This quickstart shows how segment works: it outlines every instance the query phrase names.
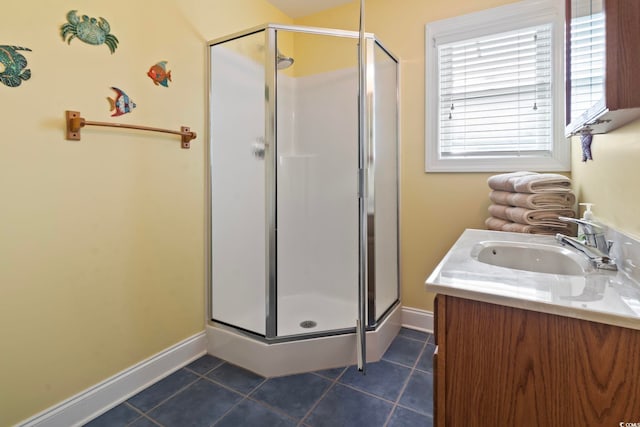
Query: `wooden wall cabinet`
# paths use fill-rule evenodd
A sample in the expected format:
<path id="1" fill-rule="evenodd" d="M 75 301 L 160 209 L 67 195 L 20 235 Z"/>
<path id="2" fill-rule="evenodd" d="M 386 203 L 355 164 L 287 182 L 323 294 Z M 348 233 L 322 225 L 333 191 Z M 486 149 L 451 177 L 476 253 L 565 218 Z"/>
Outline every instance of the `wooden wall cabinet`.
<path id="1" fill-rule="evenodd" d="M 640 423 L 640 330 L 630 329 L 554 315 L 464 299 L 440 294 L 436 300 L 435 336 L 437 348 L 434 358 L 434 425 L 439 427 L 474 426 L 537 426 L 542 427 L 563 426 L 618 426 L 621 422 Z"/>
<path id="2" fill-rule="evenodd" d="M 640 0 L 565 0 L 566 8 L 566 135 L 577 134 L 583 131 L 595 134 L 610 131 L 640 117 Z"/>

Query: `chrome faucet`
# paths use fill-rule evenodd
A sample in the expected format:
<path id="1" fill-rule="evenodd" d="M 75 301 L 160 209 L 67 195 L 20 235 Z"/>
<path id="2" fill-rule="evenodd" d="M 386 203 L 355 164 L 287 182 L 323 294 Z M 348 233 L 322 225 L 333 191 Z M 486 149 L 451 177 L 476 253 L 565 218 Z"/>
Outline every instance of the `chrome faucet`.
<path id="1" fill-rule="evenodd" d="M 576 224 L 582 226 L 584 231 L 585 241 L 583 242 L 575 238 L 560 233 L 556 234 L 556 240 L 563 244 L 570 246 L 584 254 L 596 268 L 616 271 L 617 267 L 614 260 L 610 256 L 610 250 L 613 242 L 606 239 L 603 227 L 591 221 L 560 216 L 559 220 Z"/>

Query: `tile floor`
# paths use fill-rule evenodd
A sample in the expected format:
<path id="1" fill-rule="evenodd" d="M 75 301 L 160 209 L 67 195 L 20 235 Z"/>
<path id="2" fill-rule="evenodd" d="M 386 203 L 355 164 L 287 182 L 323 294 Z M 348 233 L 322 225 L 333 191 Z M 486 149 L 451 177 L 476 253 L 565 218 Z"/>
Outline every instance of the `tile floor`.
<path id="1" fill-rule="evenodd" d="M 87 424 L 88 427 L 106 426 L 111 427 L 125 426 L 140 427 L 154 426 L 279 427 L 291 426 L 308 427 L 431 427 L 433 407 L 432 396 L 432 356 L 435 348 L 432 336 L 425 333 L 403 328 L 387 350 L 381 361 L 367 365 L 367 374 L 363 376 L 354 366 L 274 378 L 265 378 L 209 355 L 204 356 L 146 389 Z"/>

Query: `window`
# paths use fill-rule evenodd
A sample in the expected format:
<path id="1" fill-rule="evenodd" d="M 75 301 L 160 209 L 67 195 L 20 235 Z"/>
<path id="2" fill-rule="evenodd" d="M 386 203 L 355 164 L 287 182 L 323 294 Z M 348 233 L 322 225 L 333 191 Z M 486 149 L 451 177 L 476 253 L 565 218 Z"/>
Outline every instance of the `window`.
<path id="1" fill-rule="evenodd" d="M 563 12 L 552 8 L 552 0 L 529 0 L 493 9 L 427 24 L 426 29 L 426 146 L 426 171 L 431 172 L 447 172 L 510 171 L 522 169 L 546 171 L 569 171 L 569 143 L 564 136 Z"/>

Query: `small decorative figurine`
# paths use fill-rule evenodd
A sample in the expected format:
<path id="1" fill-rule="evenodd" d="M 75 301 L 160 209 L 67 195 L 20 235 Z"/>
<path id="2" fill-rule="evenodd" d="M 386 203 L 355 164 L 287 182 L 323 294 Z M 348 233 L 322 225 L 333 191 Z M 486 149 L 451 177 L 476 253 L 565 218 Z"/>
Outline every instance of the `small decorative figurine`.
<path id="1" fill-rule="evenodd" d="M 155 85 L 161 85 L 168 88 L 168 81 L 171 81 L 171 71 L 166 72 L 166 67 L 167 61 L 160 61 L 154 65 L 150 68 L 147 74 L 152 80 Z"/>
<path id="2" fill-rule="evenodd" d="M 124 114 L 129 113 L 136 107 L 136 104 L 131 100 L 127 94 L 120 89 L 116 87 L 111 87 L 117 94 L 116 99 L 106 97 L 110 104 L 110 111 L 116 111 L 110 116 L 112 117 L 119 116 Z"/>
<path id="3" fill-rule="evenodd" d="M 17 46 L 0 45 L 0 63 L 2 66 L 0 69 L 0 82 L 9 87 L 16 87 L 20 85 L 23 80 L 28 80 L 31 76 L 31 70 L 26 68 L 27 64 L 26 58 L 16 51 L 31 51 L 31 49 Z"/>
<path id="4" fill-rule="evenodd" d="M 91 17 L 90 19 L 87 15 L 83 15 L 81 21 L 77 14 L 77 10 L 72 10 L 67 13 L 67 22 L 61 26 L 61 37 L 69 43 L 76 37 L 87 44 L 96 45 L 106 44 L 112 54 L 114 53 L 119 42 L 115 36 L 110 34 L 110 26 L 107 20 L 101 17 L 98 19 Z"/>
<path id="5" fill-rule="evenodd" d="M 593 160 L 592 155 L 591 147 L 593 136 L 590 129 L 586 129 L 581 132 L 581 135 L 582 161 L 585 162 L 588 160 Z"/>

